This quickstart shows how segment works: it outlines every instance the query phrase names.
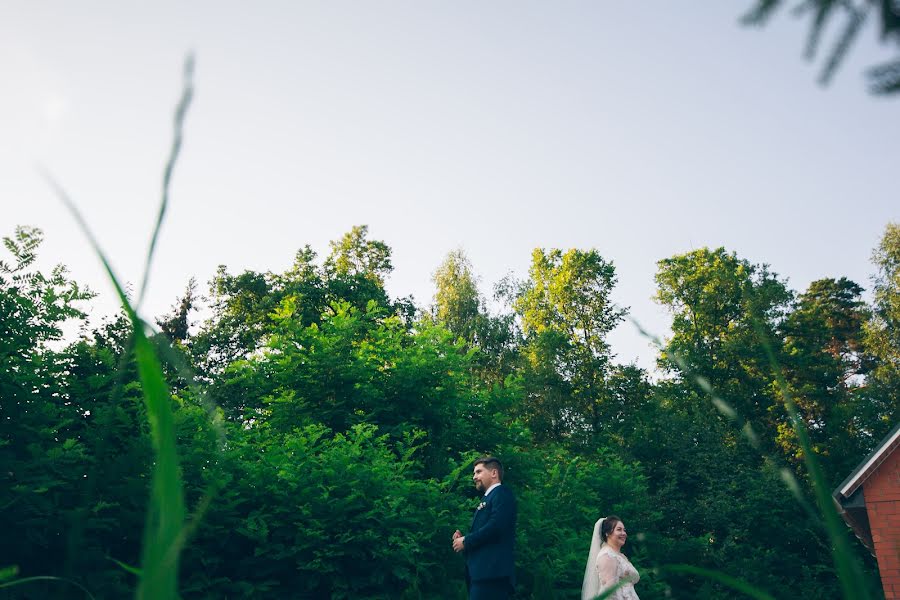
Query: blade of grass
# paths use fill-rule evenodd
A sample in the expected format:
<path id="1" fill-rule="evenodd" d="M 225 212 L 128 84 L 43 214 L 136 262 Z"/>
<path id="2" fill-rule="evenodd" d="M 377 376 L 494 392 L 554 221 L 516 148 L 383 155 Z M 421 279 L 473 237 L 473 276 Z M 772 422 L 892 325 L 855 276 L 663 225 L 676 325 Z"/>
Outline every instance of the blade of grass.
<path id="1" fill-rule="evenodd" d="M 115 563 L 121 568 L 127 572 L 140 577 L 142 573 L 140 569 L 127 564 L 117 559 L 110 557 L 106 557 L 110 560 Z"/>
<path id="2" fill-rule="evenodd" d="M 185 541 L 185 509 L 182 484 L 178 463 L 171 400 L 158 356 L 146 333 L 147 328 L 129 301 L 105 254 L 79 211 L 66 192 L 46 170 L 41 169 L 43 176 L 72 215 L 90 242 L 95 253 L 101 261 L 117 293 L 131 324 L 134 351 L 149 421 L 156 460 L 153 467 L 149 505 L 146 517 L 141 556 L 141 574 L 136 595 L 137 599 L 170 600 L 178 598 L 178 558 Z M 168 199 L 168 186 L 181 143 L 183 121 L 192 96 L 192 83 L 193 59 L 189 56 L 186 62 L 184 87 L 181 100 L 176 111 L 175 126 L 175 139 L 164 177 L 163 197 L 146 264 L 142 294 L 146 285 L 156 241 Z"/>
<path id="3" fill-rule="evenodd" d="M 803 451 L 803 459 L 811 479 L 814 495 L 832 545 L 832 556 L 838 572 L 838 577 L 845 597 L 863 600 L 870 598 L 869 589 L 859 565 L 848 544 L 845 529 L 835 508 L 821 469 L 813 453 L 807 430 L 804 426 L 781 367 L 776 357 L 770 340 L 755 315 L 753 321 L 757 335 L 766 354 L 783 397 L 792 427 Z"/>
<path id="4" fill-rule="evenodd" d="M 48 173 L 44 172 L 44 177 L 71 213 L 88 239 L 104 267 L 117 293 L 132 326 L 132 338 L 138 371 L 151 428 L 151 435 L 156 458 L 152 474 L 150 503 L 145 523 L 141 563 L 142 574 L 136 595 L 140 599 L 166 600 L 177 598 L 177 556 L 184 539 L 181 533 L 185 515 L 182 484 L 178 467 L 171 402 L 159 360 L 145 333 L 145 326 L 129 302 L 124 290 L 90 229 L 77 208 L 64 190 Z"/>
<path id="5" fill-rule="evenodd" d="M 625 586 L 629 581 L 624 580 L 620 580 L 619 582 L 610 588 L 604 591 L 600 594 L 594 597 L 592 600 L 604 600 L 610 597 L 614 594 L 621 588 Z"/>
<path id="6" fill-rule="evenodd" d="M 178 466 L 171 401 L 158 357 L 141 327 L 135 326 L 135 352 L 153 434 L 156 460 L 151 488 L 151 500 L 147 516 L 142 554 L 142 576 L 136 597 L 140 599 L 177 598 L 177 572 L 178 554 L 185 540 L 182 533 L 185 517 L 183 487 Z"/>
<path id="7" fill-rule="evenodd" d="M 185 60 L 183 85 L 182 94 L 174 115 L 174 130 L 172 143 L 169 156 L 164 170 L 161 199 L 159 210 L 148 250 L 143 277 L 136 305 L 137 309 L 141 307 L 147 288 L 151 266 L 159 234 L 167 209 L 169 197 L 169 188 L 173 171 L 179 155 L 183 139 L 183 127 L 185 118 L 193 96 L 193 82 L 194 60 L 193 55 L 189 54 Z"/>
<path id="8" fill-rule="evenodd" d="M 0 583 L 0 589 L 9 588 L 38 581 L 51 581 L 65 583 L 79 588 L 90 600 L 96 600 L 89 590 L 76 581 L 65 578 L 53 576 L 33 576 L 2 583 Z"/>
<path id="9" fill-rule="evenodd" d="M 226 437 L 222 415 L 218 408 L 208 397 L 206 393 L 196 382 L 193 372 L 182 356 L 172 348 L 171 344 L 157 342 L 155 345 L 158 356 L 162 357 L 167 363 L 175 368 L 179 376 L 187 382 L 195 397 L 200 399 L 217 436 L 218 443 L 217 450 L 220 456 L 223 452 L 226 444 Z M 185 541 L 191 536 L 221 487 L 221 482 L 213 481 L 205 491 L 183 529 L 181 535 Z M 153 338 L 159 340 L 160 335 Z"/>
<path id="10" fill-rule="evenodd" d="M 775 600 L 773 596 L 741 580 L 721 572 L 687 565 L 669 565 L 664 567 L 660 567 L 660 570 L 678 573 L 692 574 L 716 581 L 748 596 L 760 600 Z"/>

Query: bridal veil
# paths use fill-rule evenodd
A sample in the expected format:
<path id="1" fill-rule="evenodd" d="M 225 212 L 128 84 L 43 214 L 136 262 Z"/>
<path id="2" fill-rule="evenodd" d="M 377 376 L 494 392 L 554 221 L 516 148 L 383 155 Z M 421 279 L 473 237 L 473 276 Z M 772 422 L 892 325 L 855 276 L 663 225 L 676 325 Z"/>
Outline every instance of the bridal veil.
<path id="1" fill-rule="evenodd" d="M 600 592 L 600 585 L 599 576 L 596 569 L 597 561 L 597 556 L 603 545 L 600 539 L 600 531 L 604 518 L 600 518 L 594 525 L 590 548 L 585 569 L 582 588 L 581 600 L 592 600 L 598 596 Z"/>

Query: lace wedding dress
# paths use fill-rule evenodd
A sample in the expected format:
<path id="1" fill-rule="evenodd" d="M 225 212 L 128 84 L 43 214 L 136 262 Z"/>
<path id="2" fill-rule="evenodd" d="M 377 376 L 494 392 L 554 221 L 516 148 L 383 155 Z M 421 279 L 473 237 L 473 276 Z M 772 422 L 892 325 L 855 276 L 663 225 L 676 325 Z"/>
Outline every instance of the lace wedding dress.
<path id="1" fill-rule="evenodd" d="M 599 581 L 599 587 L 598 594 L 612 587 L 621 580 L 629 582 L 616 590 L 612 595 L 608 596 L 608 600 L 640 600 L 634 589 L 634 585 L 639 579 L 639 574 L 626 556 L 607 545 L 603 545 L 597 555 L 595 570 L 595 575 Z"/>

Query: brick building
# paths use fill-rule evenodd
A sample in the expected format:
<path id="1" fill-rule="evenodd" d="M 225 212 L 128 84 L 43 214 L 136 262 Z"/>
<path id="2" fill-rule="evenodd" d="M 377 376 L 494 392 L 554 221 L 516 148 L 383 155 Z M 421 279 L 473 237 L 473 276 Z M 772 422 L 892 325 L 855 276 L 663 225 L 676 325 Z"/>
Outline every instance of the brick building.
<path id="1" fill-rule="evenodd" d="M 843 518 L 877 559 L 882 584 L 886 600 L 900 600 L 900 423 L 898 423 L 869 456 L 865 458 L 834 492 L 833 497 Z"/>

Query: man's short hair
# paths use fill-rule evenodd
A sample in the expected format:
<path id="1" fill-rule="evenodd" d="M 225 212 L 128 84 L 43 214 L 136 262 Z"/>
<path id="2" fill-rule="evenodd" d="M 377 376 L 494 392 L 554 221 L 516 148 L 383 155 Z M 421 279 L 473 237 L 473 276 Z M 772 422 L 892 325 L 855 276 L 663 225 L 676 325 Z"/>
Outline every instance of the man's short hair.
<path id="1" fill-rule="evenodd" d="M 498 479 L 502 482 L 504 474 L 504 469 L 502 463 L 498 458 L 491 456 L 484 456 L 474 461 L 473 468 L 480 464 L 484 465 L 484 468 L 488 470 L 492 470 L 496 469 L 498 473 Z"/>

